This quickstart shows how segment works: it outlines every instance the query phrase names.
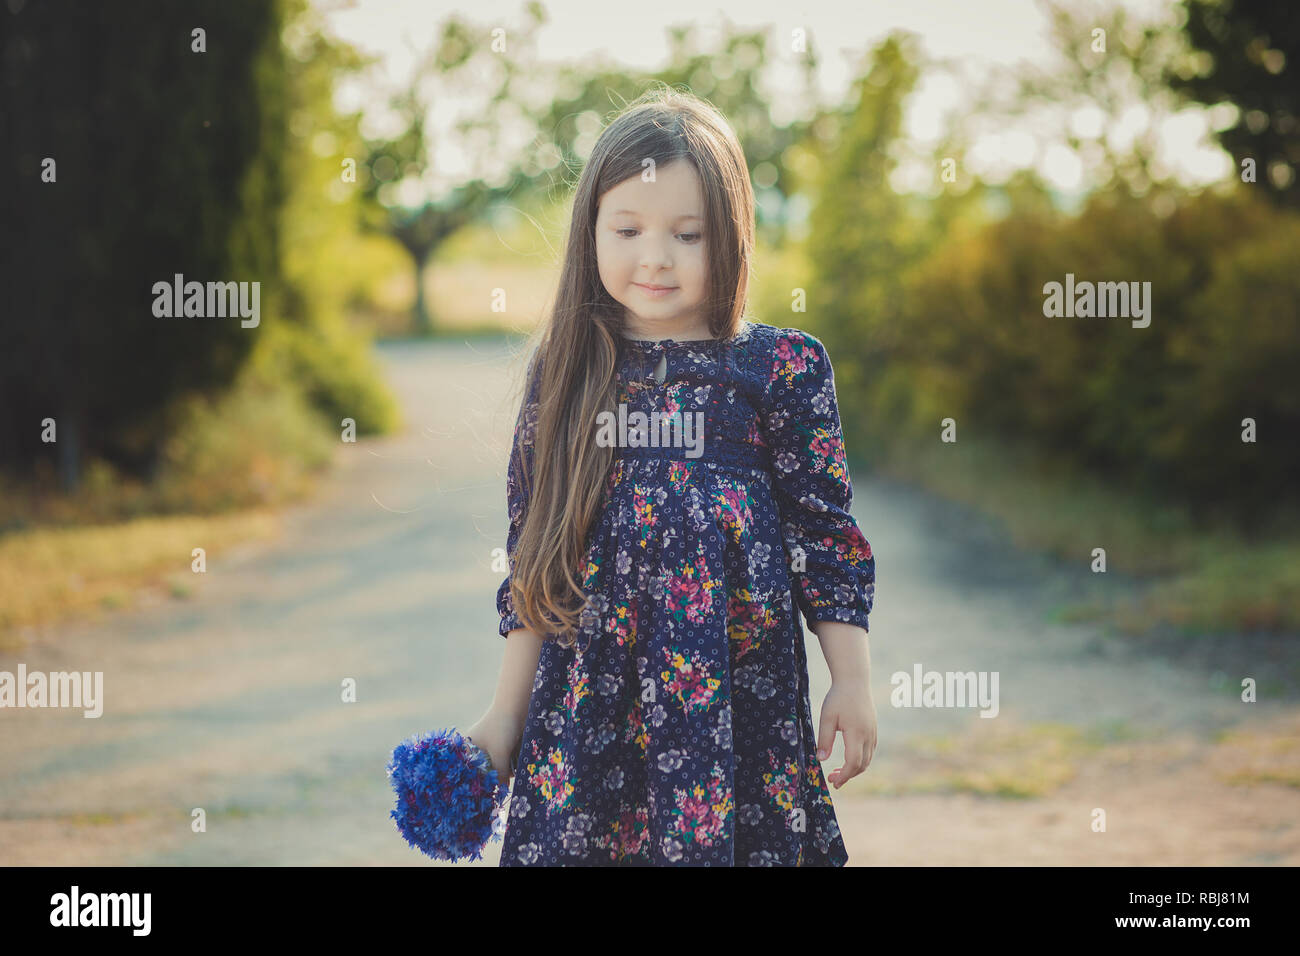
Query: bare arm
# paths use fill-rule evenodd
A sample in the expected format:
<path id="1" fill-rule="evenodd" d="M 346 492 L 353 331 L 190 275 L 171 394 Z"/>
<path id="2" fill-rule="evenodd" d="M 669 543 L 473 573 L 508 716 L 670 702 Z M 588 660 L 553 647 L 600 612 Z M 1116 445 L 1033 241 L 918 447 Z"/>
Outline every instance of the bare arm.
<path id="1" fill-rule="evenodd" d="M 477 745 L 486 751 L 499 776 L 507 780 L 511 777 L 511 765 L 520 745 L 544 639 L 539 633 L 527 628 L 509 630 L 505 639 L 506 647 L 493 700 L 487 711 L 465 734 Z"/>
<path id="2" fill-rule="evenodd" d="M 809 627 L 818 637 L 834 683 L 861 683 L 870 694 L 870 660 L 868 632 L 862 627 L 844 622 L 824 620 L 810 622 Z"/>
<path id="3" fill-rule="evenodd" d="M 499 675 L 497 687 L 491 707 L 504 717 L 518 723 L 522 733 L 522 726 L 526 718 L 533 684 L 538 666 L 543 638 L 538 632 L 523 627 L 507 632 L 506 647 Z"/>

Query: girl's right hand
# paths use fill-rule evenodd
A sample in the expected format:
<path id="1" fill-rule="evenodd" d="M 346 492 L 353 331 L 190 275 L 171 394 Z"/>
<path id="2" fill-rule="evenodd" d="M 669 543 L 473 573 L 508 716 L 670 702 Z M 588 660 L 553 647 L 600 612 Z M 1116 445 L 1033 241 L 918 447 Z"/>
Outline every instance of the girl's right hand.
<path id="1" fill-rule="evenodd" d="M 487 753 L 493 769 L 497 771 L 499 780 L 507 784 L 512 783 L 511 763 L 517 753 L 522 735 L 522 729 L 517 721 L 491 709 L 462 734 Z"/>

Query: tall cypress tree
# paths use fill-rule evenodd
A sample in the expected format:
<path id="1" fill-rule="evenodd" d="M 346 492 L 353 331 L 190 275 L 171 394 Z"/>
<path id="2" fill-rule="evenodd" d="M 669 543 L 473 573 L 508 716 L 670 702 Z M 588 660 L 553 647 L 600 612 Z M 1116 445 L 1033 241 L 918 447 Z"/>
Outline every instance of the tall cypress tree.
<path id="1" fill-rule="evenodd" d="M 10 306 L 0 312 L 0 465 L 13 473 L 27 472 L 40 458 L 57 458 L 65 488 L 75 488 L 82 464 L 93 453 L 137 474 L 149 474 L 171 424 L 167 415 L 181 394 L 217 391 L 231 382 L 265 326 L 243 328 L 239 318 L 155 317 L 153 285 L 181 273 L 187 281 L 260 282 L 262 318 L 273 312 L 279 291 L 279 213 L 286 195 L 281 164 L 285 137 L 285 93 L 280 35 L 283 13 L 280 0 L 210 0 L 181 4 L 159 0 L 110 5 L 30 0 L 0 13 L 0 119 L 7 240 L 0 273 Z M 41 443 L 41 421 L 56 420 L 57 444 Z"/>

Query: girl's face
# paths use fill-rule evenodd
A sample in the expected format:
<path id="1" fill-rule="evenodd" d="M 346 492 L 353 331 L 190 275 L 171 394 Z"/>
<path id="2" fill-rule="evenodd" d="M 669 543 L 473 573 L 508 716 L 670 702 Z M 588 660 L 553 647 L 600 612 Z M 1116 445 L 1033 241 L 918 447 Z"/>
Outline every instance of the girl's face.
<path id="1" fill-rule="evenodd" d="M 691 163 L 683 160 L 656 169 L 654 182 L 645 182 L 638 174 L 608 190 L 599 201 L 596 228 L 596 246 L 599 276 L 608 293 L 627 310 L 628 325 L 634 332 L 655 337 L 673 337 L 677 333 L 698 331 L 706 322 L 700 310 L 707 293 L 703 190 L 699 175 Z"/>

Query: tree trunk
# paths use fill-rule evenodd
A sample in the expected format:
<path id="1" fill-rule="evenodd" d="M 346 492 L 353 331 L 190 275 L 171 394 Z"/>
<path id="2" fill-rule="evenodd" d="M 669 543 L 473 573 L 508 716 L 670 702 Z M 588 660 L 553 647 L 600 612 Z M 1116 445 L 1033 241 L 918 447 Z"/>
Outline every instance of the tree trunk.
<path id="1" fill-rule="evenodd" d="M 414 255 L 416 293 L 413 314 L 413 325 L 415 334 L 424 337 L 431 336 L 434 330 L 433 324 L 428 312 L 423 283 L 423 275 L 429 256 L 425 253 Z"/>
<path id="2" fill-rule="evenodd" d="M 58 468 L 62 492 L 73 495 L 80 486 L 82 463 L 81 433 L 82 427 L 81 415 L 74 409 L 69 409 L 59 416 L 56 427 Z"/>

